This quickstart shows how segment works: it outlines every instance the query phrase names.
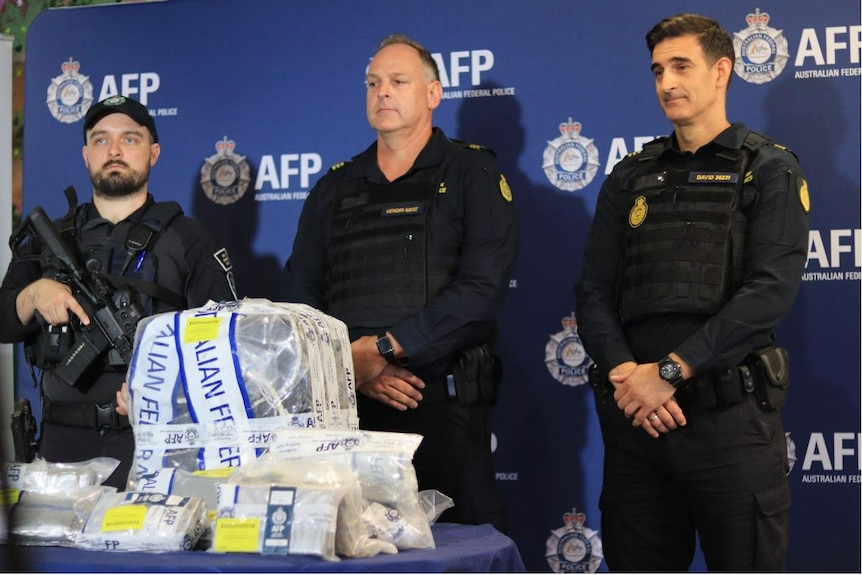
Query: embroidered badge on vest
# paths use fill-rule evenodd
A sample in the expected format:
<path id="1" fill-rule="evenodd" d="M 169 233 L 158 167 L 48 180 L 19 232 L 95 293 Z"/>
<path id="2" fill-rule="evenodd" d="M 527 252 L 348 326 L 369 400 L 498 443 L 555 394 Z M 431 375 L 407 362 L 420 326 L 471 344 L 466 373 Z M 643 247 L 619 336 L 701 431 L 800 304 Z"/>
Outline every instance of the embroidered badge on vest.
<path id="1" fill-rule="evenodd" d="M 645 196 L 641 195 L 635 201 L 634 205 L 631 210 L 629 216 L 629 223 L 632 228 L 638 228 L 645 220 L 648 212 L 648 208 Z"/>
<path id="2" fill-rule="evenodd" d="M 504 175 L 500 173 L 500 179 L 499 186 L 501 194 L 504 199 L 507 203 L 511 203 L 513 199 L 512 191 Z"/>
<path id="3" fill-rule="evenodd" d="M 798 184 L 798 193 L 799 199 L 805 212 L 808 213 L 810 209 L 810 202 L 807 184 L 807 182 L 805 179 L 801 179 L 801 183 Z"/>

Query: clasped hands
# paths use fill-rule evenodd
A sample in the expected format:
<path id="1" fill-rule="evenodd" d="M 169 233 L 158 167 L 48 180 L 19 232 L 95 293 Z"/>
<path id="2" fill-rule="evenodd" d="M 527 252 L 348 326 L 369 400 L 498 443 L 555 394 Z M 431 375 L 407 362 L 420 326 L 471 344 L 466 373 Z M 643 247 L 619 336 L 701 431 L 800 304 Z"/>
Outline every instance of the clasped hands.
<path id="1" fill-rule="evenodd" d="M 425 383 L 407 368 L 389 363 L 379 352 L 376 345 L 377 336 L 363 336 L 352 342 L 351 347 L 356 378 L 356 389 L 364 395 L 400 411 L 415 409 L 423 398 L 421 391 L 425 387 Z M 389 336 L 397 352 L 401 349 L 390 334 Z"/>
<path id="2" fill-rule="evenodd" d="M 609 380 L 615 388 L 614 397 L 617 405 L 627 416 L 633 419 L 632 426 L 641 427 L 651 436 L 657 439 L 661 435 L 686 424 L 686 420 L 681 408 L 674 398 L 674 387 L 659 377 L 656 363 L 638 364 L 634 362 L 626 362 L 617 366 L 610 371 Z"/>

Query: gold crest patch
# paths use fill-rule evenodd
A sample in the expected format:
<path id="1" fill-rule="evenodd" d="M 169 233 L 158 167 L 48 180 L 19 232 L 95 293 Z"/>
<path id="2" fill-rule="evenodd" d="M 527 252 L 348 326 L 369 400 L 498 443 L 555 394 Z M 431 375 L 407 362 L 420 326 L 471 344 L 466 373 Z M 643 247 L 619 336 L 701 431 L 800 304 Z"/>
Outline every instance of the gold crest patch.
<path id="1" fill-rule="evenodd" d="M 512 191 L 504 175 L 500 173 L 500 179 L 499 186 L 502 197 L 507 201 L 505 202 L 511 203 L 513 199 Z"/>
<path id="2" fill-rule="evenodd" d="M 630 212 L 629 217 L 629 223 L 632 228 L 638 228 L 644 221 L 648 212 L 648 207 L 644 196 L 639 196 L 635 201 L 635 203 Z"/>
<path id="3" fill-rule="evenodd" d="M 806 214 L 810 209 L 810 200 L 808 191 L 807 182 L 805 179 L 801 179 L 801 183 L 798 186 L 798 195 L 803 208 Z"/>

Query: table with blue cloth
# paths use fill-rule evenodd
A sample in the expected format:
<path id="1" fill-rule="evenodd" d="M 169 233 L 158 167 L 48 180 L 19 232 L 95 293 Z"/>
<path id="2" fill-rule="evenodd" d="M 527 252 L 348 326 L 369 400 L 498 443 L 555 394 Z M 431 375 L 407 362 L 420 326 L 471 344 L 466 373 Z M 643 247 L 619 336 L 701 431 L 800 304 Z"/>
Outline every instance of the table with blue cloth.
<path id="1" fill-rule="evenodd" d="M 338 561 L 327 561 L 316 557 L 293 555 L 265 555 L 241 553 L 219 553 L 196 551 L 162 553 L 89 551 L 75 548 L 57 547 L 6 547 L 7 566 L 31 572 L 283 572 L 525 572 L 525 567 L 515 543 L 490 525 L 479 526 L 439 523 L 432 526 L 436 548 L 404 550 L 392 555 L 381 554 L 367 558 L 345 558 Z"/>

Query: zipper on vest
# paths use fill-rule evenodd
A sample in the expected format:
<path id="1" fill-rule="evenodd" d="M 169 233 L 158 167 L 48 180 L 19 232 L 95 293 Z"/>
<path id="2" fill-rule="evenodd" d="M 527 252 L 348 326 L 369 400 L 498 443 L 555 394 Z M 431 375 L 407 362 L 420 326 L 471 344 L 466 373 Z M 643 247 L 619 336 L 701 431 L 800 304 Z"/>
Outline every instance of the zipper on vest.
<path id="1" fill-rule="evenodd" d="M 697 241 L 695 235 L 695 227 L 697 222 L 687 221 L 685 224 L 684 239 L 688 239 L 693 247 L 697 245 Z"/>
<path id="2" fill-rule="evenodd" d="M 413 234 L 408 233 L 404 237 L 404 241 L 403 254 L 405 260 L 409 259 L 409 249 L 414 237 Z"/>

